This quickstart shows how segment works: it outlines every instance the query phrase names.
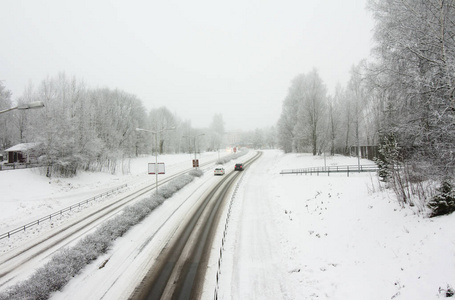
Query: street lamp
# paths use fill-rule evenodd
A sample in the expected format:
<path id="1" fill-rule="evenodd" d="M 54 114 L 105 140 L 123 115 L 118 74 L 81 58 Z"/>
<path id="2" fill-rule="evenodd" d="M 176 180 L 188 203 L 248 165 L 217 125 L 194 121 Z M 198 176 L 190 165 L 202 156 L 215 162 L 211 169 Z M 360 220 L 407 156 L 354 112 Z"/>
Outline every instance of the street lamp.
<path id="1" fill-rule="evenodd" d="M 200 136 L 204 136 L 205 134 L 203 133 L 198 135 L 192 136 L 182 136 L 188 138 L 190 138 L 188 139 L 194 138 L 194 146 L 195 158 L 194 156 L 195 162 L 197 158 L 196 155 L 197 151 L 196 150 L 196 138 Z"/>
<path id="2" fill-rule="evenodd" d="M 31 103 L 24 104 L 17 106 L 4 110 L 0 111 L 0 114 L 3 113 L 13 110 L 20 110 L 35 109 L 44 107 L 44 103 L 41 101 L 36 101 L 34 102 L 29 102 Z"/>
<path id="3" fill-rule="evenodd" d="M 156 184 L 155 192 L 157 196 L 158 194 L 158 163 L 157 159 L 158 155 L 158 134 L 168 130 L 174 130 L 175 128 L 176 127 L 173 127 L 169 128 L 165 128 L 161 130 L 157 131 L 154 131 L 140 128 L 136 128 L 136 131 L 144 131 L 149 132 L 155 135 L 156 148 L 155 155 L 155 172 L 156 177 L 155 186 Z"/>

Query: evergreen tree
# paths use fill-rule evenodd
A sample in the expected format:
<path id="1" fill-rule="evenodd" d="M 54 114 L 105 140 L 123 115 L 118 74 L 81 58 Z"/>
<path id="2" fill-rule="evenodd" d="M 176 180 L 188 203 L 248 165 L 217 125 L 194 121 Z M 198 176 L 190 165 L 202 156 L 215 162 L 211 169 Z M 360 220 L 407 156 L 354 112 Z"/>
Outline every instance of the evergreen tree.
<path id="1" fill-rule="evenodd" d="M 434 217 L 449 214 L 455 211 L 455 193 L 453 185 L 447 177 L 442 183 L 440 187 L 437 190 L 438 193 L 431 200 L 428 204 L 428 206 L 431 210 L 430 217 Z"/>

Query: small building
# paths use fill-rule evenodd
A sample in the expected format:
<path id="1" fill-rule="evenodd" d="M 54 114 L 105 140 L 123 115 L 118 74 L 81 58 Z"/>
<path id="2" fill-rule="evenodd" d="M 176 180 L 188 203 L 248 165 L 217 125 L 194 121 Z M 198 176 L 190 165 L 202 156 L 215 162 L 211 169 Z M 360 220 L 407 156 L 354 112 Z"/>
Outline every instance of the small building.
<path id="1" fill-rule="evenodd" d="M 40 143 L 22 143 L 14 146 L 5 150 L 6 155 L 7 159 L 7 163 L 28 163 L 35 162 L 37 159 L 37 148 L 39 144 Z"/>

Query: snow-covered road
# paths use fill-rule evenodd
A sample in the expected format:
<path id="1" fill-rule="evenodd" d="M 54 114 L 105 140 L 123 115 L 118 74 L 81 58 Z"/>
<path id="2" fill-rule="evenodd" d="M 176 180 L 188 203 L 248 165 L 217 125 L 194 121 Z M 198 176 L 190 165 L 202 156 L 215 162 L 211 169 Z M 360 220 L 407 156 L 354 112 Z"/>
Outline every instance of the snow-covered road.
<path id="1" fill-rule="evenodd" d="M 85 268 L 82 274 L 72 281 L 60 292 L 54 294 L 53 299 L 127 299 L 135 289 L 155 262 L 164 247 L 184 223 L 183 221 L 200 203 L 205 193 L 218 183 L 221 178 L 213 175 L 212 169 L 202 177 L 193 182 L 166 201 L 137 226 L 133 228 L 121 238 L 117 239 L 111 250 L 106 255 L 98 258 L 96 262 Z M 233 172 L 235 162 L 230 162 L 225 165 L 227 172 Z M 245 160 L 254 155 L 254 151 L 241 158 Z M 99 265 L 104 265 L 100 270 Z"/>
<path id="2" fill-rule="evenodd" d="M 455 216 L 451 215 L 432 219 L 416 214 L 412 208 L 400 208 L 392 193 L 379 184 L 376 175 L 369 173 L 310 176 L 278 175 L 282 169 L 325 166 L 323 157 L 304 154 L 284 154 L 280 151 L 270 150 L 244 172 L 243 177 L 233 193 L 227 225 L 221 222 L 219 226 L 219 236 L 215 239 L 206 277 L 203 299 L 213 299 L 216 292 L 219 299 L 421 299 L 443 299 L 444 290 L 455 285 Z M 197 179 L 162 205 L 140 224 L 119 239 L 108 253 L 88 266 L 61 291 L 53 295 L 53 299 L 125 299 L 151 264 L 175 227 L 175 220 L 181 219 L 208 187 L 220 178 L 209 173 Z M 357 164 L 357 158 L 327 157 L 326 163 L 331 166 Z M 77 179 L 72 185 L 78 186 Z"/>

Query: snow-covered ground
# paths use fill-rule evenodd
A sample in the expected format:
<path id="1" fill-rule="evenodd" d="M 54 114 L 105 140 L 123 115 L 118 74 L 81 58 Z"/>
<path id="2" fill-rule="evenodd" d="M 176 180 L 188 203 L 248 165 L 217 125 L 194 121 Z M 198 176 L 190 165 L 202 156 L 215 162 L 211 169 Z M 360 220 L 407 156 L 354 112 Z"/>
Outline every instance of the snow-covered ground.
<path id="1" fill-rule="evenodd" d="M 303 167 L 324 166 L 323 158 L 309 155 L 293 154 L 285 155 L 278 151 L 266 151 L 263 159 L 251 167 L 246 174 L 234 203 L 231 223 L 223 256 L 219 289 L 220 299 L 427 299 L 439 299 L 439 287 L 446 289 L 448 284 L 455 287 L 455 215 L 429 219 L 417 215 L 409 208 L 401 209 L 390 191 L 380 191 L 376 174 L 336 174 L 315 176 L 279 175 L 279 170 Z M 356 164 L 356 158 L 338 157 L 327 158 L 327 165 L 341 165 Z"/>
<path id="2" fill-rule="evenodd" d="M 225 245 L 221 248 L 221 236 L 215 242 L 204 288 L 204 299 L 213 299 L 215 291 L 220 299 L 442 299 L 447 285 L 455 287 L 455 215 L 429 219 L 414 213 L 411 208 L 400 208 L 391 192 L 380 187 L 375 174 L 371 173 L 310 176 L 280 175 L 281 169 L 324 166 L 324 157 L 301 154 L 284 154 L 280 151 L 270 150 L 246 170 L 232 195 L 232 204 L 227 227 L 221 222 L 219 232 L 225 234 Z M 92 299 L 122 299 L 132 287 L 126 280 L 141 277 L 134 267 L 140 263 L 133 258 L 156 252 L 168 233 L 161 227 L 161 233 L 151 233 L 154 224 L 161 224 L 158 219 L 168 219 L 177 207 L 190 210 L 195 203 L 186 200 L 202 195 L 203 191 L 219 178 L 209 171 L 167 201 L 138 226 L 117 241 L 111 251 L 90 265 L 61 292 L 55 294 L 54 299 L 80 299 L 87 296 Z M 153 158 L 144 158 L 130 161 L 130 175 L 84 174 L 72 179 L 54 179 L 50 181 L 31 170 L 0 171 L 1 204 L 0 217 L 0 233 L 35 218 L 82 200 L 106 189 L 121 185 L 126 181 L 132 184 L 152 179 L 146 174 L 146 164 Z M 182 169 L 189 166 L 191 157 L 187 155 L 161 157 L 171 169 Z M 352 165 L 358 163 L 354 157 L 326 157 L 326 165 Z M 211 153 L 205 157 L 215 159 L 217 154 Z M 115 279 L 107 279 L 109 273 L 116 274 Z M 220 248 L 222 253 L 221 263 L 218 271 Z M 108 260 L 107 264 L 100 270 L 99 265 Z M 231 165 L 227 165 L 225 170 L 231 170 Z M 220 279 L 216 285 L 216 273 Z"/>

